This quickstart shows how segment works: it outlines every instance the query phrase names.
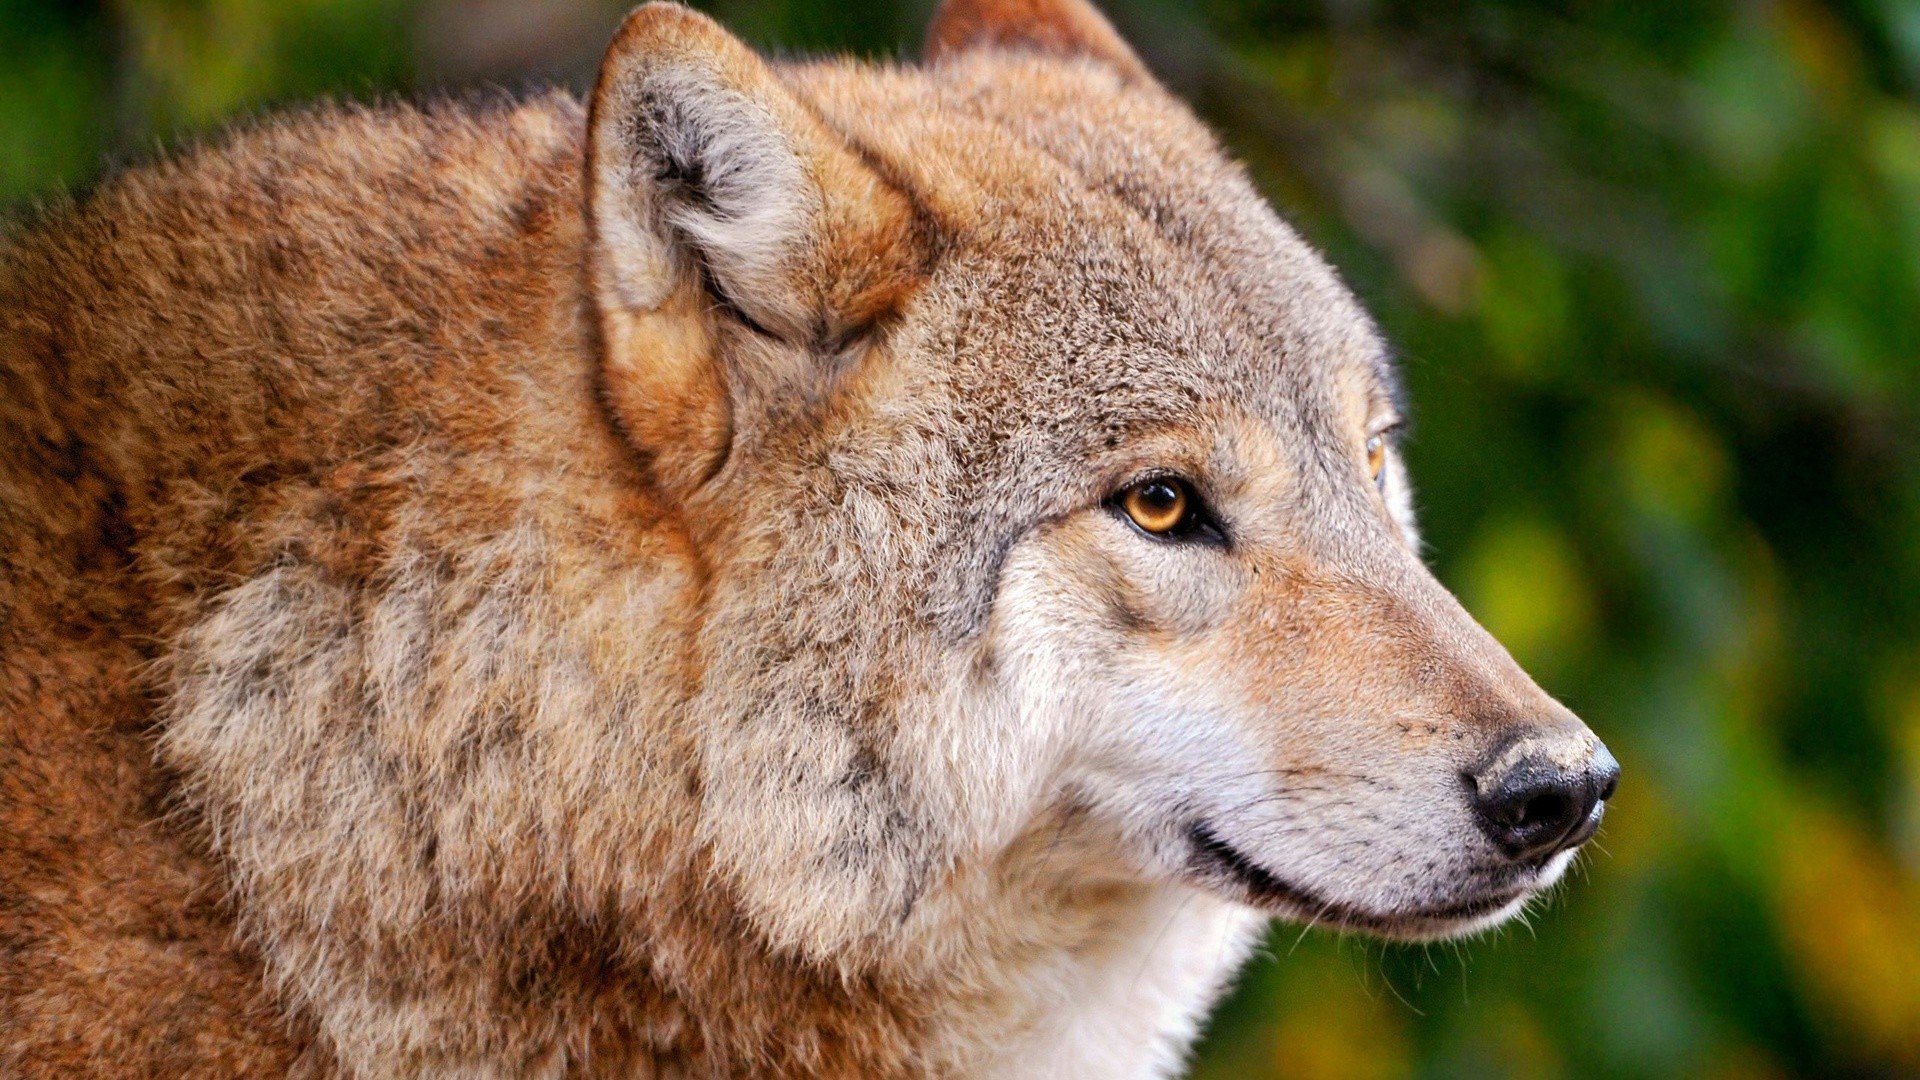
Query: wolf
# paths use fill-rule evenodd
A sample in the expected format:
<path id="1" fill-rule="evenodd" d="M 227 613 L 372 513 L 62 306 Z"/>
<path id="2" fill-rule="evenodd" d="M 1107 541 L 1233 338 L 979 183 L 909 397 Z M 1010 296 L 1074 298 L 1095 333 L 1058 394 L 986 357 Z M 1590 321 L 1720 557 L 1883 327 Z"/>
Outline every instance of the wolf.
<path id="1" fill-rule="evenodd" d="M 1273 212 L 1205 128 L 1084 0 L 947 0 L 920 63 L 768 62 L 703 14 L 652 2 L 620 26 L 587 101 L 560 92 L 419 106 L 324 107 L 261 122 L 118 177 L 14 230 L 0 267 L 0 1074 L 153 1076 L 1148 1077 L 1176 1072 L 1206 1013 L 1272 916 L 1395 939 L 1436 939 L 1497 925 L 1557 880 L 1598 825 L 1619 769 L 1592 732 L 1532 682 L 1423 567 L 1400 446 L 1405 407 L 1382 337 L 1336 274 Z"/>

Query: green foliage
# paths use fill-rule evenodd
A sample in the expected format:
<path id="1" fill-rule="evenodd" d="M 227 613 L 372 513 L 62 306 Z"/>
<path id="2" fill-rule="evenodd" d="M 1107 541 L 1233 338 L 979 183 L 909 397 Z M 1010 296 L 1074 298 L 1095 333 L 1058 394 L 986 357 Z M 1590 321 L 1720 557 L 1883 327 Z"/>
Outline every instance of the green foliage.
<path id="1" fill-rule="evenodd" d="M 1537 675 L 1606 737 L 1626 766 L 1624 786 L 1605 832 L 1556 904 L 1493 940 L 1423 949 L 1375 946 L 1282 927 L 1213 1028 L 1198 1071 L 1205 1077 L 1749 1076 L 1920 1073 L 1920 104 L 1920 8 L 1902 0 L 1603 5 L 1514 0 L 1328 2 L 1124 0 L 1113 16 L 1175 88 L 1197 102 L 1282 208 L 1337 261 L 1400 347 L 1420 422 L 1410 451 L 1436 567 Z M 417 89 L 479 73 L 510 82 L 534 72 L 585 73 L 618 0 L 526 0 L 531 28 L 560 44 L 525 56 L 446 39 L 451 4 L 380 0 L 128 0 L 110 5 L 0 0 L 0 203 L 36 197 L 94 176 L 104 162 L 279 100 Z M 894 7 L 829 0 L 724 0 L 716 13 L 766 45 L 890 55 L 911 38 L 931 3 Z M 481 0 L 480 24 L 514 7 Z"/>

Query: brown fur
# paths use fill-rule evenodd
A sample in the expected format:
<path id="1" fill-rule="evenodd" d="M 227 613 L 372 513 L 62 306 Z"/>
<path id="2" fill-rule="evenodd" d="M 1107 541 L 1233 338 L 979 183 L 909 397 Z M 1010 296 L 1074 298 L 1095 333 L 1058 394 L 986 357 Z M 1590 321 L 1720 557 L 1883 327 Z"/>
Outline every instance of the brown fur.
<path id="1" fill-rule="evenodd" d="M 1418 567 L 1403 508 L 1375 498 L 1358 447 L 1391 387 L 1367 318 L 1090 7 L 958 1 L 945 6 L 924 68 L 767 64 L 703 17 L 663 4 L 641 9 L 618 34 L 594 97 L 304 112 L 123 175 L 16 236 L 0 264 L 0 888 L 0 1075 L 885 1075 L 1086 1073 L 1110 1022 L 1142 1040 L 1127 1068 L 1171 1068 L 1254 925 L 1243 896 L 1169 860 L 1180 835 L 1142 832 L 1079 781 L 1098 739 L 1076 726 L 1152 673 L 1222 672 L 1218 707 L 1277 717 L 1247 739 L 1277 776 L 1371 775 L 1384 751 L 1410 760 L 1386 787 L 1428 796 L 1504 735 L 1537 720 L 1579 753 L 1591 742 Z M 1246 511 L 1232 566 L 1149 548 L 1098 507 L 1114 486 L 1149 464 L 1180 464 Z M 1355 903 L 1423 905 L 1480 881 L 1477 849 L 1448 835 L 1387 860 Z M 783 178 L 762 230 L 741 227 L 715 161 Z M 1338 829 L 1350 787 L 1294 794 Z M 1101 1007 L 1134 970 L 1158 998 Z"/>

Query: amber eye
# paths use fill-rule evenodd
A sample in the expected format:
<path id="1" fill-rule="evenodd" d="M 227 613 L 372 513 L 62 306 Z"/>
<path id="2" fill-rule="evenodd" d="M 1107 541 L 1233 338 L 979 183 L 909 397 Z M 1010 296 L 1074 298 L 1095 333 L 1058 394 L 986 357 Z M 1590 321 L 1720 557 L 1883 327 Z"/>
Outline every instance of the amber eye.
<path id="1" fill-rule="evenodd" d="M 1385 468 L 1387 461 L 1387 448 L 1385 435 L 1375 435 L 1368 440 L 1365 446 L 1369 474 L 1378 487 L 1385 488 Z"/>
<path id="2" fill-rule="evenodd" d="M 1189 524 L 1197 500 L 1184 482 L 1170 478 L 1156 478 L 1139 482 L 1122 490 L 1118 497 L 1118 505 L 1136 525 L 1149 534 L 1164 536 L 1180 531 Z"/>

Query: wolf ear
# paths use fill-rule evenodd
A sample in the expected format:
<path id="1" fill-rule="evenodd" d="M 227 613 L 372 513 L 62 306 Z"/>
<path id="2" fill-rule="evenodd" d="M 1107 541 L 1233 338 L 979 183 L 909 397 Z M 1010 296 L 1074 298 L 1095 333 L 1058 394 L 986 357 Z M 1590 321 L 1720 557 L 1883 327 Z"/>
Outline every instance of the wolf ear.
<path id="1" fill-rule="evenodd" d="M 590 104 L 586 170 L 591 290 L 603 330 L 605 391 L 624 426 L 669 487 L 695 487 L 722 462 L 732 426 L 735 391 L 783 386 L 820 357 L 896 306 L 924 273 L 924 248 L 912 205 L 795 98 L 760 57 L 710 19 L 676 4 L 657 2 L 638 7 L 623 23 L 603 61 Z"/>
<path id="2" fill-rule="evenodd" d="M 928 63 L 981 47 L 1024 49 L 1060 56 L 1086 57 L 1105 63 L 1132 81 L 1152 81 L 1148 70 L 1107 19 L 1088 0 L 943 0 L 927 34 L 924 55 Z"/>

